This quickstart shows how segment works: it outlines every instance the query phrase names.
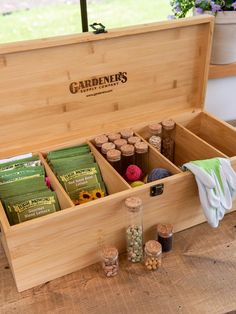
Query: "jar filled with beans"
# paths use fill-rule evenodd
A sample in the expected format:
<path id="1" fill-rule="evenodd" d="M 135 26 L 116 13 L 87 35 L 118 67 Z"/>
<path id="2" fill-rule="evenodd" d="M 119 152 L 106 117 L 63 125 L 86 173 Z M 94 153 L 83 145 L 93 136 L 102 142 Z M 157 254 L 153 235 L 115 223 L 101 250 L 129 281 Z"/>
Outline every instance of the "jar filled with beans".
<path id="1" fill-rule="evenodd" d="M 145 266 L 147 270 L 156 270 L 161 267 L 162 252 L 162 248 L 160 243 L 154 240 L 149 240 L 151 241 L 146 242 L 144 252 L 144 260 Z"/>

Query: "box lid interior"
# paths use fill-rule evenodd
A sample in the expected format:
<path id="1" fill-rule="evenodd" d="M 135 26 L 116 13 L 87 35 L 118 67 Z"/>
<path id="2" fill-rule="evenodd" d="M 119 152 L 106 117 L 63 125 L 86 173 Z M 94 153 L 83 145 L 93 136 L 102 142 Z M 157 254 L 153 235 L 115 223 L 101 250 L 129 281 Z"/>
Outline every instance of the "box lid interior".
<path id="1" fill-rule="evenodd" d="M 155 115 L 161 113 L 168 115 L 186 110 L 203 109 L 211 48 L 213 18 L 208 16 L 194 18 L 150 24 L 108 31 L 109 33 L 97 35 L 90 33 L 10 44 L 0 46 L 0 112 L 1 120 L 0 131 L 1 137 L 0 154 L 4 156 L 8 153 L 30 151 L 44 148 L 51 144 L 59 143 L 70 137 L 84 137 L 150 120 Z"/>

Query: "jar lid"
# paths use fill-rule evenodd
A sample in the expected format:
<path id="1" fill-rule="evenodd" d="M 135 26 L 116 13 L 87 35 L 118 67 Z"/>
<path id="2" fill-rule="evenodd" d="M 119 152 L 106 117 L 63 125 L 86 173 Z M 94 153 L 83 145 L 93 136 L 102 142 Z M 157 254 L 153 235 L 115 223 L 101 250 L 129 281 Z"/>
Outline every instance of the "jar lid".
<path id="1" fill-rule="evenodd" d="M 173 225 L 171 224 L 158 224 L 157 227 L 157 231 L 158 235 L 165 237 L 168 237 L 172 235 L 173 233 Z"/>
<path id="2" fill-rule="evenodd" d="M 115 149 L 112 149 L 108 151 L 107 154 L 107 160 L 112 162 L 113 161 L 117 161 L 121 160 L 121 152 L 119 150 Z"/>
<path id="3" fill-rule="evenodd" d="M 150 137 L 149 142 L 151 145 L 160 145 L 162 140 L 160 136 L 159 136 L 154 135 Z"/>
<path id="4" fill-rule="evenodd" d="M 107 154 L 108 151 L 112 149 L 115 149 L 115 144 L 111 142 L 107 142 L 107 143 L 102 144 L 101 150 L 103 154 Z"/>
<path id="5" fill-rule="evenodd" d="M 123 139 L 118 139 L 114 141 L 115 146 L 116 144 L 117 149 L 120 149 L 121 147 L 122 146 L 126 144 L 127 144 L 127 140 Z"/>
<path id="6" fill-rule="evenodd" d="M 94 140 L 96 146 L 101 147 L 102 145 L 103 144 L 108 142 L 108 137 L 105 135 L 99 135 L 101 136 L 97 136 Z"/>
<path id="7" fill-rule="evenodd" d="M 121 138 L 121 134 L 119 133 L 110 133 L 108 136 L 109 141 L 114 142 L 116 140 Z"/>
<path id="8" fill-rule="evenodd" d="M 175 125 L 175 121 L 171 119 L 167 120 L 162 121 L 162 125 L 165 130 L 170 130 L 174 129 Z"/>
<path id="9" fill-rule="evenodd" d="M 142 208 L 142 200 L 138 197 L 130 197 L 125 200 L 125 205 L 128 209 L 129 211 L 133 212 L 137 212 L 141 210 Z"/>
<path id="10" fill-rule="evenodd" d="M 134 146 L 129 144 L 126 144 L 122 146 L 121 145 L 120 149 L 122 153 L 123 156 L 130 156 L 134 155 L 134 150 L 135 152 Z"/>
<path id="11" fill-rule="evenodd" d="M 159 255 L 162 251 L 162 247 L 160 243 L 158 241 L 154 240 L 149 240 L 151 241 L 146 242 L 145 246 L 145 250 L 148 254 L 155 255 Z"/>
<path id="12" fill-rule="evenodd" d="M 128 138 L 128 143 L 134 145 L 134 144 L 139 142 L 142 140 L 137 136 L 132 136 Z"/>
<path id="13" fill-rule="evenodd" d="M 138 153 L 144 153 L 148 152 L 148 144 L 144 142 L 139 142 L 135 144 L 135 151 Z"/>
<path id="14" fill-rule="evenodd" d="M 132 136 L 133 136 L 134 133 L 132 129 L 125 129 L 121 131 L 120 132 L 121 136 L 123 139 L 127 139 Z"/>
<path id="15" fill-rule="evenodd" d="M 152 123 L 154 124 L 149 124 L 148 128 L 149 128 L 150 133 L 154 134 L 156 135 L 161 134 L 162 130 L 162 125 L 159 123 Z"/>
<path id="16" fill-rule="evenodd" d="M 116 258 L 118 255 L 118 250 L 114 247 L 106 247 L 102 250 L 102 254 L 103 258 L 107 259 L 111 259 L 111 260 Z"/>

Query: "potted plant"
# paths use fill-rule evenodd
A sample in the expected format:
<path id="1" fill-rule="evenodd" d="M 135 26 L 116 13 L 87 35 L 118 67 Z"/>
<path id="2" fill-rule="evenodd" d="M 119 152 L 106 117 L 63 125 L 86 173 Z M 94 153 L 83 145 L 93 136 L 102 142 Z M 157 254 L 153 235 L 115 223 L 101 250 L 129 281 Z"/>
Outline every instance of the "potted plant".
<path id="1" fill-rule="evenodd" d="M 227 64 L 231 63 L 236 62 L 236 0 L 217 0 L 213 1 L 209 0 L 171 0 L 172 10 L 174 14 L 171 18 L 181 18 L 185 17 L 190 10 L 193 9 L 193 15 L 202 14 L 211 14 L 215 15 L 215 25 L 213 41 L 211 61 L 212 64 Z"/>

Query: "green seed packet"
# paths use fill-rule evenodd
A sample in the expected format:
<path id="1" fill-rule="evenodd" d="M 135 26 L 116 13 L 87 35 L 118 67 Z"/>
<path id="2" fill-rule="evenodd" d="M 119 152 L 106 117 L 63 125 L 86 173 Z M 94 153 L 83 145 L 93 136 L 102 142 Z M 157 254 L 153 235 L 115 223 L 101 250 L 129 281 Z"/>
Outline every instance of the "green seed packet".
<path id="1" fill-rule="evenodd" d="M 32 157 L 20 160 L 8 162 L 3 164 L 0 164 L 0 171 L 7 171 L 12 170 L 16 168 L 25 167 L 32 167 L 39 166 L 41 165 L 41 161 L 40 161 L 38 156 L 34 156 Z"/>
<path id="2" fill-rule="evenodd" d="M 0 171 L 0 184 L 3 182 L 10 181 L 14 181 L 23 179 L 25 177 L 45 175 L 44 167 L 42 166 L 36 166 L 34 167 L 26 167 L 16 168 L 11 170 L 5 171 Z"/>
<path id="3" fill-rule="evenodd" d="M 54 172 L 59 173 L 63 171 L 69 167 L 75 169 L 81 166 L 81 165 L 93 163 L 94 161 L 94 157 L 92 153 L 88 153 L 88 154 L 76 156 L 77 157 L 70 157 L 53 160 L 50 165 L 51 165 L 54 171 Z"/>
<path id="4" fill-rule="evenodd" d="M 6 199 L 6 198 L 15 196 L 20 195 L 41 191 L 47 191 L 48 189 L 45 182 L 45 178 L 44 176 L 41 176 L 37 177 L 26 177 L 21 180 L 19 180 L 12 182 L 5 182 L 0 185 L 0 199 Z"/>
<path id="5" fill-rule="evenodd" d="M 89 153 L 90 151 L 88 144 L 83 144 L 81 145 L 72 147 L 64 148 L 59 150 L 53 151 L 48 153 L 47 158 L 50 161 L 54 159 L 70 157 L 77 156 L 83 154 Z"/>
<path id="6" fill-rule="evenodd" d="M 75 204 L 80 204 L 86 201 L 92 200 L 92 199 L 96 198 L 91 192 L 99 190 L 101 197 L 106 195 L 106 191 L 105 186 L 102 180 L 101 174 L 97 164 L 95 163 L 80 169 L 73 170 L 63 174 L 59 175 L 60 181 L 71 198 Z M 81 192 L 88 192 L 88 200 L 84 199 Z"/>
<path id="7" fill-rule="evenodd" d="M 36 192 L 16 197 L 9 198 L 4 201 L 4 205 L 10 224 L 15 224 L 19 223 L 39 217 L 58 211 L 60 208 L 56 193 L 48 190 L 44 192 Z"/>

